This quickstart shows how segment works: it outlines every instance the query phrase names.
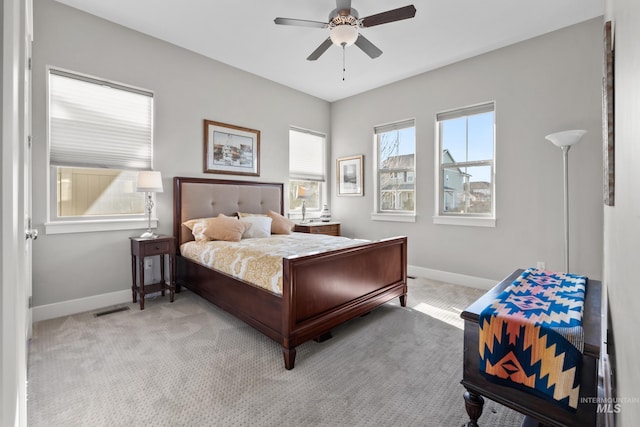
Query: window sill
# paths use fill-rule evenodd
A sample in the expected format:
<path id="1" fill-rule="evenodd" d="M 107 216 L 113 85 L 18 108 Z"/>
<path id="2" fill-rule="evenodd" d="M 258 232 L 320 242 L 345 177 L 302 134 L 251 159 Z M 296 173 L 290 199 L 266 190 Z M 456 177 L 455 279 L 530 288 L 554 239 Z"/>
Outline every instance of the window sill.
<path id="1" fill-rule="evenodd" d="M 433 224 L 445 225 L 466 226 L 485 227 L 489 227 L 496 228 L 496 218 L 478 217 L 467 217 L 445 216 L 433 216 Z"/>
<path id="2" fill-rule="evenodd" d="M 145 229 L 148 227 L 148 218 L 139 218 L 137 219 L 111 219 L 89 220 L 61 221 L 44 223 L 46 234 L 60 234 L 107 231 Z M 151 228 L 154 229 L 158 227 L 158 218 L 151 218 Z"/>
<path id="3" fill-rule="evenodd" d="M 411 214 L 385 213 L 371 213 L 371 220 L 378 221 L 403 222 L 409 222 L 416 223 L 416 215 L 412 213 Z"/>

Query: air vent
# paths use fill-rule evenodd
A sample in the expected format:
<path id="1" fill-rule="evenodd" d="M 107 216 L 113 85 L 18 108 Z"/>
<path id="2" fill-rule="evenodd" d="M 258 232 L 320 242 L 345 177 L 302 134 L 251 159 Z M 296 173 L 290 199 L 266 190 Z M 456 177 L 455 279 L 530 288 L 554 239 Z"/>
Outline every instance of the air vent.
<path id="1" fill-rule="evenodd" d="M 100 312 L 94 314 L 94 317 L 99 317 L 116 313 L 129 310 L 131 309 L 127 306 L 123 306 L 123 307 L 116 308 Z"/>

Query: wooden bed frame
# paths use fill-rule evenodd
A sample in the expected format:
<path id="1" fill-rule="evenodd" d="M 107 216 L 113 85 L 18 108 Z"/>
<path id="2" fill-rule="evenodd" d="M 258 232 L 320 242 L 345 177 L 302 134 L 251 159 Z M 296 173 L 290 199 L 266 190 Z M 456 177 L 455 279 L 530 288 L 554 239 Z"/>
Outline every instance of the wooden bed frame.
<path id="1" fill-rule="evenodd" d="M 283 292 L 281 296 L 202 265 L 180 256 L 179 245 L 194 239 L 192 233 L 181 223 L 192 218 L 212 217 L 220 213 L 230 216 L 238 212 L 265 213 L 269 210 L 283 213 L 283 184 L 196 178 L 174 177 L 174 234 L 177 244 L 177 292 L 183 286 L 237 317 L 282 345 L 286 370 L 294 368 L 296 346 L 311 339 L 322 340 L 329 337 L 331 329 L 348 320 L 362 315 L 398 296 L 402 307 L 406 306 L 407 286 L 407 237 L 397 237 L 312 255 L 283 258 Z"/>

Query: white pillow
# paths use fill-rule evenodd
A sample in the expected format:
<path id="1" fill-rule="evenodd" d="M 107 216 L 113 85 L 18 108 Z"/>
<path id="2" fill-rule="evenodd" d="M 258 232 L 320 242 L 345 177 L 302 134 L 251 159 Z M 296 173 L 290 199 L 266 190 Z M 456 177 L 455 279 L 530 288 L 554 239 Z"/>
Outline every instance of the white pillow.
<path id="1" fill-rule="evenodd" d="M 248 216 L 243 218 L 239 221 L 250 225 L 250 227 L 243 233 L 242 238 L 256 238 L 269 237 L 271 234 L 271 224 L 272 220 L 270 217 L 262 216 Z"/>

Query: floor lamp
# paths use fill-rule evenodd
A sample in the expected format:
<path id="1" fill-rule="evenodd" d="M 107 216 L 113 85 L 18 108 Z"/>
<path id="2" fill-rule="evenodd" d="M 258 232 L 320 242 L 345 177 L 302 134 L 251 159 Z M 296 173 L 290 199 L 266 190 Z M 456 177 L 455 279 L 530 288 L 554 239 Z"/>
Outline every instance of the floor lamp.
<path id="1" fill-rule="evenodd" d="M 138 176 L 136 190 L 138 192 L 146 192 L 145 206 L 148 220 L 148 229 L 139 237 L 144 238 L 152 238 L 157 237 L 153 232 L 151 228 L 151 215 L 154 204 L 152 197 L 152 193 L 163 192 L 162 180 L 161 173 L 157 171 L 139 171 Z"/>
<path id="2" fill-rule="evenodd" d="M 562 149 L 563 154 L 564 198 L 564 247 L 565 251 L 564 258 L 564 265 L 565 273 L 569 273 L 569 213 L 568 190 L 568 153 L 571 146 L 579 142 L 586 133 L 586 130 L 569 130 L 548 135 L 544 138 L 554 143 L 553 144 Z"/>

